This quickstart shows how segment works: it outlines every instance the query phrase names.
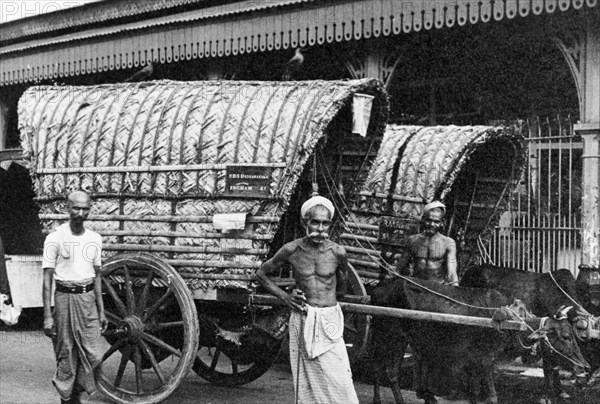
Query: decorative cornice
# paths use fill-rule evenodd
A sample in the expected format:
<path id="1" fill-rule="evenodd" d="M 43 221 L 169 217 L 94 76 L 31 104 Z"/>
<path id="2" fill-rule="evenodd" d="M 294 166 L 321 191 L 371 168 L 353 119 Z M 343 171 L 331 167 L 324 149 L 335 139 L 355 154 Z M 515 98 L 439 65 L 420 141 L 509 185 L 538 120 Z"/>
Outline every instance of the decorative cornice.
<path id="1" fill-rule="evenodd" d="M 17 43 L 0 48 L 0 85 L 5 85 L 143 66 L 152 61 L 167 63 L 193 59 L 218 57 L 364 39 L 432 29 L 464 25 L 567 10 L 596 7 L 598 0 L 341 0 L 334 1 L 315 0 L 270 0 L 266 1 L 243 1 L 188 11 L 105 27 L 99 27 L 56 37 Z"/>
<path id="2" fill-rule="evenodd" d="M 144 19 L 152 15 L 165 15 L 192 8 L 205 8 L 217 5 L 224 6 L 230 3 L 239 3 L 239 0 L 112 0 L 103 0 L 63 10 L 12 21 L 4 24 L 0 24 L 0 44 L 10 41 L 19 41 L 42 35 L 50 35 L 54 33 L 67 30 L 71 31 L 99 24 L 112 25 L 124 20 L 139 19 Z M 257 6 L 259 2 L 254 2 L 253 7 Z"/>

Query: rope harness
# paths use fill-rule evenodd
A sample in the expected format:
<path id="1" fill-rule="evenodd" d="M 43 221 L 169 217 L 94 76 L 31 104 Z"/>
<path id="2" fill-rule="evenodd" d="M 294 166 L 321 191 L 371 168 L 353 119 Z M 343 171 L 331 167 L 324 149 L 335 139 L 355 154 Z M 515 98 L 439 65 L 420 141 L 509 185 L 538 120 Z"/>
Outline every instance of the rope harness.
<path id="1" fill-rule="evenodd" d="M 553 271 L 548 272 L 551 278 L 554 283 L 559 289 L 570 301 L 574 303 L 583 314 L 587 316 L 592 316 L 588 311 L 584 309 L 582 305 L 572 298 L 560 285 L 556 280 L 552 272 Z"/>
<path id="2" fill-rule="evenodd" d="M 600 318 L 594 316 L 590 313 L 580 304 L 571 297 L 558 283 L 551 271 L 549 273 L 554 283 L 567 298 L 577 306 L 577 316 L 575 317 L 574 326 L 572 324 L 573 331 L 579 341 L 586 342 L 591 340 L 600 338 Z M 585 323 L 581 328 L 580 326 L 581 320 Z"/>

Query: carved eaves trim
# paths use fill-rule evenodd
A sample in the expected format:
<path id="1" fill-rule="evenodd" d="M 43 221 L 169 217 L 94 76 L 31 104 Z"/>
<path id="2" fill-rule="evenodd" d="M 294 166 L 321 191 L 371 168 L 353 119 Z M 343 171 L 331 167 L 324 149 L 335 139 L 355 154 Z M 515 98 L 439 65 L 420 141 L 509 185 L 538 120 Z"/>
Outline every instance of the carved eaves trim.
<path id="1" fill-rule="evenodd" d="M 328 43 L 350 41 L 438 28 L 451 27 L 560 11 L 596 7 L 598 0 L 343 0 L 334 1 L 313 0 L 270 0 L 265 2 L 249 1 L 228 4 L 232 11 L 221 5 L 220 12 L 209 13 L 205 8 L 114 26 L 102 27 L 61 36 L 13 44 L 0 48 L 0 86 L 55 78 L 145 66 L 149 61 L 168 63 L 191 59 L 219 57 L 256 52 L 262 52 Z M 261 4 L 252 9 L 251 4 Z"/>

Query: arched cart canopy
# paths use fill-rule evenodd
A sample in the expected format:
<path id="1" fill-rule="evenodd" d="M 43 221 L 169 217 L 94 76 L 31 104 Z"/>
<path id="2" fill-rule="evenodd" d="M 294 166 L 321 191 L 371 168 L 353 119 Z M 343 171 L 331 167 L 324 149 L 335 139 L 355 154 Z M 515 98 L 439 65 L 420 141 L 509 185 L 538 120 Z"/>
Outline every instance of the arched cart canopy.
<path id="1" fill-rule="evenodd" d="M 353 96 L 358 93 L 374 96 L 367 138 L 371 139 L 382 134 L 387 116 L 387 98 L 378 81 L 368 79 L 354 81 L 260 82 L 184 82 L 162 81 L 133 84 L 116 84 L 85 87 L 32 87 L 25 92 L 19 103 L 19 120 L 23 147 L 28 155 L 42 221 L 48 231 L 65 219 L 64 197 L 72 190 L 81 188 L 90 192 L 95 199 L 89 226 L 103 234 L 107 251 L 150 251 L 162 256 L 192 278 L 202 278 L 201 286 L 206 285 L 206 273 L 248 274 L 258 267 L 265 256 L 305 165 L 319 141 L 330 142 L 336 138 L 361 138 L 351 133 Z"/>
<path id="2" fill-rule="evenodd" d="M 341 235 L 344 242 L 353 253 L 352 262 L 365 269 L 378 271 L 381 255 L 392 254 L 401 247 L 406 236 L 417 231 L 420 217 L 425 204 L 434 200 L 443 200 L 447 206 L 448 233 L 466 248 L 476 249 L 477 240 L 497 217 L 501 205 L 509 194 L 509 189 L 519 178 L 524 163 L 522 138 L 516 128 L 480 126 L 437 126 L 431 127 L 388 125 L 378 153 L 354 207 L 353 214 L 348 217 L 346 231 Z M 388 217 L 396 217 L 391 222 Z"/>

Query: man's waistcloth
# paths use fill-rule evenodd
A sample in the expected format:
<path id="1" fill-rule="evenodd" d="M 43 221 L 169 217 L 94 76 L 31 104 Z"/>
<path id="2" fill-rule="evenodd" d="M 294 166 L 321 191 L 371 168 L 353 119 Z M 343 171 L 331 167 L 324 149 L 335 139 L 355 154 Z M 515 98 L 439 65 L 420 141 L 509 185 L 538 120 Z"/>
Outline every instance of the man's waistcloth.
<path id="1" fill-rule="evenodd" d="M 71 397 L 76 384 L 82 387 L 90 394 L 95 390 L 94 368 L 102 362 L 103 349 L 95 295 L 91 293 L 59 293 L 55 295 L 54 315 L 56 330 L 56 337 L 53 342 L 57 361 L 57 370 L 53 379 L 54 384 L 62 399 L 67 400 Z"/>
<path id="2" fill-rule="evenodd" d="M 335 306 L 327 307 L 314 307 L 309 305 L 305 305 L 306 309 L 305 313 L 306 317 L 304 322 L 303 333 L 304 344 L 309 358 L 313 359 L 334 348 L 343 338 L 344 326 L 343 314 L 340 306 L 337 303 Z"/>

